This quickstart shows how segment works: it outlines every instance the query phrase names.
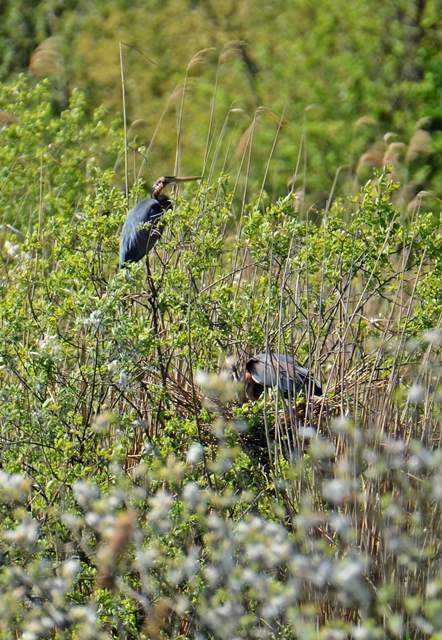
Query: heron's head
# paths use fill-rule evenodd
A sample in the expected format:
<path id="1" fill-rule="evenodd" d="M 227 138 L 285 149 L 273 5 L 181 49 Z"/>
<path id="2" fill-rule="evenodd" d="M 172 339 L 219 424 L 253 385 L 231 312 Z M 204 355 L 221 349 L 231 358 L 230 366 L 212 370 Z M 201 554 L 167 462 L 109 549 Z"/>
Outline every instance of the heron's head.
<path id="1" fill-rule="evenodd" d="M 181 177 L 175 176 L 162 176 L 157 180 L 153 186 L 152 191 L 152 197 L 157 199 L 165 187 L 176 184 L 190 181 L 201 180 L 202 176 Z"/>

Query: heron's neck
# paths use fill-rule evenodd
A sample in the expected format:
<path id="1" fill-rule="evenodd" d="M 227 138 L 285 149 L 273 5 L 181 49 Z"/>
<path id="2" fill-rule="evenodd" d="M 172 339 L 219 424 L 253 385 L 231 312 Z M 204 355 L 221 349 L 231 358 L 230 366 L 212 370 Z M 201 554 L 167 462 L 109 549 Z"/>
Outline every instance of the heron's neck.
<path id="1" fill-rule="evenodd" d="M 161 207 L 165 210 L 169 209 L 172 205 L 170 198 L 166 195 L 161 192 L 155 195 L 153 193 L 152 196 L 153 197 L 160 203 Z"/>

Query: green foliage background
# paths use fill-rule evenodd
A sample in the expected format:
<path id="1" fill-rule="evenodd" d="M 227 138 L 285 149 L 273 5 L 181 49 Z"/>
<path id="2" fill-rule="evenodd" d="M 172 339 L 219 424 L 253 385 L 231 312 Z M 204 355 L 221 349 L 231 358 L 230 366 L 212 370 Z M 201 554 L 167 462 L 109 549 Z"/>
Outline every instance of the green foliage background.
<path id="1" fill-rule="evenodd" d="M 341 0 L 316 2 L 276 0 L 272 2 L 222 0 L 218 2 L 178 0 L 158 3 L 92 2 L 37 2 L 33 5 L 5 0 L 0 35 L 3 78 L 30 66 L 35 77 L 52 75 L 55 104 L 64 109 L 75 86 L 84 92 L 91 107 L 105 105 L 111 117 L 121 108 L 121 72 L 118 42 L 124 42 L 123 51 L 130 139 L 147 150 L 154 176 L 179 170 L 192 175 L 212 167 L 215 176 L 221 171 L 243 175 L 242 161 L 253 122 L 254 147 L 247 189 L 249 196 L 259 191 L 280 117 L 282 122 L 265 187 L 273 199 L 287 192 L 287 183 L 294 179 L 296 189 L 306 193 L 307 204 L 325 205 L 337 168 L 344 164 L 337 185 L 337 193 L 346 194 L 353 189 L 359 157 L 388 132 L 396 132 L 399 141 L 408 146 L 417 122 L 427 118 L 423 126 L 431 135 L 433 153 L 408 155 L 401 149 L 404 182 L 410 185 L 407 204 L 421 188 L 440 190 L 441 110 L 440 0 L 425 0 L 385 2 L 370 0 L 350 6 Z M 180 145 L 177 153 L 177 122 L 181 122 Z M 142 175 L 150 181 L 152 177 L 144 165 Z M 297 172 L 298 154 L 304 155 Z"/>
<path id="2" fill-rule="evenodd" d="M 1 24 L 0 163 L 1 256 L 0 299 L 0 555 L 0 637 L 52 638 L 439 638 L 442 632 L 440 538 L 441 273 L 440 206 L 440 7 L 437 1 L 348 4 L 339 2 L 181 2 L 3 3 Z M 152 178 L 153 174 L 205 173 L 203 184 L 175 197 L 174 209 L 165 214 L 165 231 L 148 263 L 117 270 L 118 235 L 129 207 L 146 192 Z M 234 354 L 239 370 L 250 355 L 265 348 L 292 353 L 323 381 L 324 399 L 290 404 L 276 390 L 266 392 L 259 402 L 240 404 L 241 385 L 235 385 L 225 358 Z M 130 194 L 126 194 L 119 41 L 122 45 L 127 103 Z"/>

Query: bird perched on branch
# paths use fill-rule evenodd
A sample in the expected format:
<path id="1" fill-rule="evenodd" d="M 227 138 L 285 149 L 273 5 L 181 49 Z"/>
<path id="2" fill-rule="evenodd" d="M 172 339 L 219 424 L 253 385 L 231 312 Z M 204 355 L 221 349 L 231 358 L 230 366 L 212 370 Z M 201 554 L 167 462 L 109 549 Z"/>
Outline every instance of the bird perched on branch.
<path id="1" fill-rule="evenodd" d="M 286 397 L 292 398 L 302 390 L 308 395 L 322 395 L 322 384 L 312 376 L 309 371 L 292 357 L 284 354 L 261 353 L 248 360 L 245 366 L 245 391 L 250 400 L 255 401 L 259 399 L 265 387 L 270 388 L 278 386 L 281 393 Z"/>
<path id="2" fill-rule="evenodd" d="M 161 235 L 162 231 L 161 219 L 165 211 L 172 207 L 171 200 L 162 192 L 166 186 L 184 182 L 203 179 L 201 176 L 188 177 L 164 176 L 157 180 L 153 186 L 151 196 L 138 202 L 129 213 L 124 224 L 120 241 L 120 269 L 128 262 L 136 262 L 140 260 L 151 251 Z"/>

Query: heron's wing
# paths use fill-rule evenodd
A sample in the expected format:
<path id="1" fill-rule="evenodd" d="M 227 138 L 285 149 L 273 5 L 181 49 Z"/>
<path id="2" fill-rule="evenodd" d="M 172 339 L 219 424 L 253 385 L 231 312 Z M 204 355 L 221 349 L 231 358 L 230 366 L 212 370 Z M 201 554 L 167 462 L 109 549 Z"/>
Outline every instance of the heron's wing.
<path id="1" fill-rule="evenodd" d="M 246 370 L 248 371 L 255 382 L 263 386 L 270 387 L 276 386 L 277 382 L 277 376 L 278 370 L 276 365 L 275 356 L 271 354 L 262 353 L 250 358 L 246 365 Z"/>
<path id="2" fill-rule="evenodd" d="M 305 367 L 291 357 L 287 356 L 287 370 L 289 376 L 295 385 L 295 391 L 297 392 L 305 389 L 307 393 L 315 395 L 322 395 L 322 386 L 320 382 L 313 377 L 308 368 Z M 285 356 L 281 354 L 281 360 L 285 363 Z M 291 389 L 291 393 L 293 393 L 293 389 Z"/>
<path id="3" fill-rule="evenodd" d="M 130 261 L 137 261 L 144 257 L 153 247 L 161 234 L 161 228 L 158 228 L 158 223 L 164 212 L 160 203 L 152 198 L 139 201 L 128 215 L 123 227 L 120 243 L 120 264 Z"/>
<path id="4" fill-rule="evenodd" d="M 291 356 L 284 354 L 272 354 L 270 365 L 274 379 L 272 386 L 276 385 L 277 381 L 282 392 L 289 395 L 293 395 L 302 389 L 304 384 L 305 379 L 309 374 L 308 370 L 303 367 Z"/>
<path id="5" fill-rule="evenodd" d="M 282 354 L 280 357 L 280 365 L 281 369 L 284 369 L 285 374 L 295 385 L 295 390 L 300 391 L 304 386 L 307 380 L 310 376 L 310 371 L 293 358 Z"/>
<path id="6" fill-rule="evenodd" d="M 143 228 L 143 225 L 156 225 L 161 218 L 164 212 L 162 205 L 157 200 L 152 198 L 148 198 L 138 202 L 129 213 L 124 224 L 123 231 L 131 235 L 135 235 L 137 231 Z"/>
<path id="7" fill-rule="evenodd" d="M 309 370 L 303 366 L 291 356 L 284 354 L 275 354 L 263 353 L 255 356 L 248 361 L 246 365 L 246 369 L 251 375 L 254 381 L 264 386 L 273 387 L 278 384 L 282 392 L 289 395 L 293 395 L 308 386 L 309 392 L 319 396 L 322 393 L 321 384 L 311 376 Z"/>

